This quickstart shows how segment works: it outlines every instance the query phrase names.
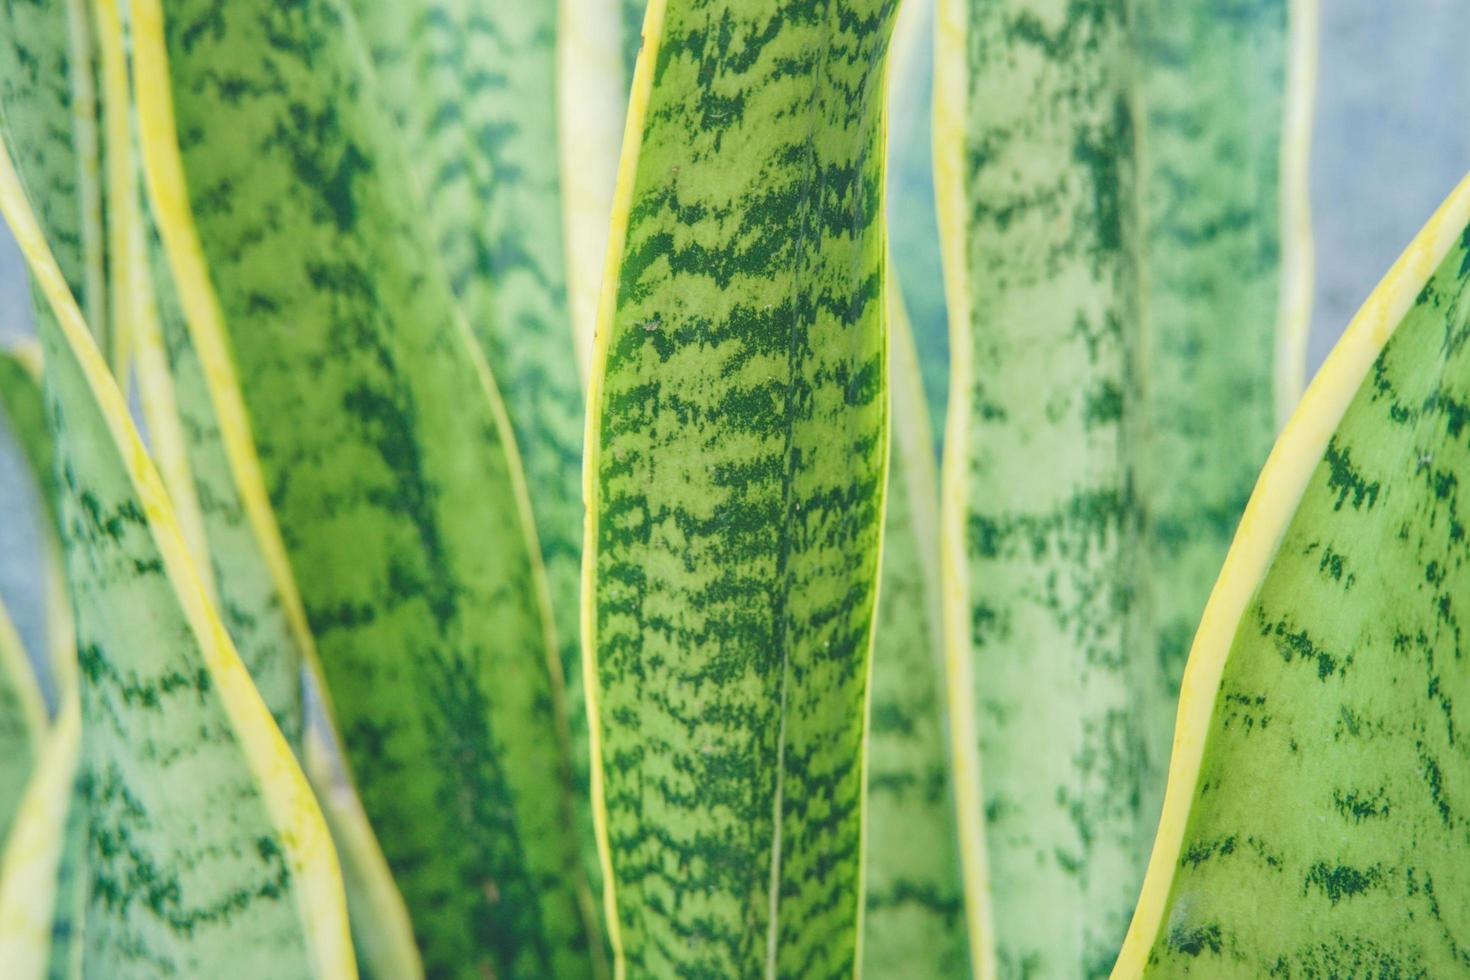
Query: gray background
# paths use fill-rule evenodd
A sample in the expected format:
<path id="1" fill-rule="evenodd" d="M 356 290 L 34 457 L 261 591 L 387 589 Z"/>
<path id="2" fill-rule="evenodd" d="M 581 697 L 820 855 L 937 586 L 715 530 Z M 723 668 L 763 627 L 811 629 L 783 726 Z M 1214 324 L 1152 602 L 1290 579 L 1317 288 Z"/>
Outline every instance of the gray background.
<path id="1" fill-rule="evenodd" d="M 1470 66 L 1465 65 L 1464 41 L 1470 37 L 1470 4 L 1460 0 L 1321 0 L 1322 38 L 1314 133 L 1311 192 L 1317 263 L 1310 368 L 1315 370 L 1363 299 L 1442 199 L 1470 168 Z M 32 650 L 39 650 L 42 633 L 42 594 L 37 559 L 36 510 L 19 458 L 7 436 L 0 438 L 0 594 Z M 0 225 L 0 343 L 29 332 L 29 295 L 15 248 Z"/>

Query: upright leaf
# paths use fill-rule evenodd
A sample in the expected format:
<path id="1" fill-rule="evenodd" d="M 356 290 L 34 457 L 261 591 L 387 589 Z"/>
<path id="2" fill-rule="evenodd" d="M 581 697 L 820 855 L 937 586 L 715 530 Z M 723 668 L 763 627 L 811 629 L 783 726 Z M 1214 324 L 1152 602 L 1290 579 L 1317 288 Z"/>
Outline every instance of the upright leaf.
<path id="1" fill-rule="evenodd" d="M 42 321 L 48 415 L 56 443 L 63 535 L 77 624 L 83 728 L 80 770 L 87 824 L 86 926 L 81 971 L 120 977 L 172 975 L 240 975 L 355 977 L 339 874 L 325 826 L 303 776 L 258 695 L 193 571 L 166 496 L 27 200 L 7 152 L 0 155 L 0 206 L 55 316 Z"/>
<path id="2" fill-rule="evenodd" d="M 75 687 L 63 695 L 56 721 L 46 734 L 0 860 L 0 962 L 5 964 L 7 980 L 46 980 L 80 975 L 82 949 L 79 929 L 86 893 L 82 860 L 88 828 L 86 809 L 79 801 L 77 786 L 81 739 L 81 708 Z"/>
<path id="3" fill-rule="evenodd" d="M 653 0 L 635 80 L 589 394 L 584 628 L 593 713 L 594 789 L 608 878 L 606 897 L 617 968 L 632 975 L 823 976 L 854 971 L 858 945 L 866 683 L 885 478 L 886 378 L 883 332 L 882 134 L 884 61 L 894 4 L 885 0 L 785 3 L 718 0 Z"/>
<path id="4" fill-rule="evenodd" d="M 1284 430 L 1258 481 L 1202 620 L 1186 670 L 1165 808 L 1143 892 L 1114 976 L 1458 976 L 1470 969 L 1470 906 L 1458 899 L 1470 889 L 1467 717 L 1459 699 L 1470 682 L 1461 621 L 1470 583 L 1461 482 L 1470 465 L 1470 189 L 1470 180 L 1454 191 L 1354 319 Z"/>
<path id="5" fill-rule="evenodd" d="M 918 360 L 900 292 L 890 280 L 888 304 L 891 444 L 881 571 L 882 581 L 872 657 L 865 875 L 866 895 L 863 947 L 864 972 L 871 977 L 954 978 L 970 973 L 961 854 L 951 782 L 944 676 L 938 553 L 938 482 Z"/>
<path id="6" fill-rule="evenodd" d="M 1296 106 L 1305 97 L 1310 107 L 1310 49 L 1315 27 L 1303 13 L 1315 0 L 1183 3 L 1149 0 L 1140 5 L 1139 74 L 1144 115 L 1141 203 L 1147 225 L 1147 366 L 1149 603 L 1156 627 L 1147 653 L 1158 661 L 1146 716 L 1152 768 L 1161 773 L 1169 750 L 1183 665 L 1199 615 L 1282 414 L 1291 410 L 1302 383 L 1310 276 L 1310 231 L 1294 227 L 1305 213 L 1305 149 L 1311 117 Z M 1158 811 L 1163 779 L 1152 779 L 1146 793 L 1146 812 Z"/>
<path id="7" fill-rule="evenodd" d="M 81 302 L 89 324 L 105 338 L 107 328 L 106 271 L 102 205 L 102 162 L 96 81 L 95 49 L 89 0 L 61 0 L 39 3 L 29 0 L 0 0 L 0 122 L 48 238 L 73 295 Z M 38 319 L 51 315 L 47 301 L 33 288 Z"/>
<path id="8" fill-rule="evenodd" d="M 6 839 L 26 784 L 32 773 L 48 725 L 45 707 L 37 681 L 19 637 L 4 607 L 0 605 L 0 846 Z"/>
<path id="9" fill-rule="evenodd" d="M 32 342 L 0 354 L 0 406 L 26 457 L 46 518 L 41 529 L 43 572 L 46 582 L 46 631 L 52 681 L 59 707 L 55 721 L 48 729 L 42 706 L 32 767 L 0 859 L 0 963 L 5 963 L 8 980 L 40 980 L 44 977 L 70 977 L 80 969 L 80 924 L 85 896 L 86 811 L 79 801 L 77 782 L 80 741 L 80 706 L 77 695 L 75 634 L 61 550 L 56 510 L 59 500 L 52 442 L 46 423 L 39 347 Z"/>
<path id="10" fill-rule="evenodd" d="M 1139 655 L 1148 627 L 1141 601 L 1141 530 L 1138 491 L 1138 263 L 1133 220 L 1133 131 L 1127 75 L 1129 45 L 1124 0 L 1033 3 L 1020 0 L 942 0 L 937 54 L 936 167 L 952 338 L 949 426 L 946 432 L 941 534 L 951 681 L 970 701 L 984 773 L 984 814 L 962 793 L 963 822 L 986 828 L 999 971 L 1003 976 L 1095 977 L 1110 969 L 1140 878 L 1147 831 L 1141 800 L 1148 773 L 1139 713 L 1153 666 Z M 957 750 L 966 783 L 978 783 L 973 754 Z M 986 900 L 972 874 L 969 900 L 978 909 Z"/>
<path id="11" fill-rule="evenodd" d="M 933 146 L 934 59 L 936 27 L 936 0 L 903 0 L 895 30 L 890 73 L 887 191 L 887 224 L 895 276 L 903 285 L 904 301 L 916 352 L 927 416 L 932 427 L 932 440 L 936 455 L 942 444 L 948 386 L 949 338 L 935 196 Z"/>
<path id="12" fill-rule="evenodd" d="M 553 3 L 477 3 L 466 0 L 416 0 L 387 4 L 371 0 L 352 3 L 376 62 L 385 65 L 383 92 L 399 122 L 450 282 L 502 392 L 531 494 L 536 533 L 547 575 L 573 739 L 576 784 L 586 799 L 585 705 L 580 682 L 578 581 L 582 516 L 580 486 L 583 401 L 568 298 L 557 136 L 557 5 Z M 583 827 L 590 852 L 590 821 L 583 807 Z"/>
<path id="13" fill-rule="evenodd" d="M 632 62 L 625 64 L 621 38 L 624 0 L 560 0 L 556 42 L 558 146 L 569 302 L 579 372 L 585 384 L 591 357 L 621 143 L 623 137 Z M 567 669 L 569 681 L 581 671 Z"/>
<path id="14" fill-rule="evenodd" d="M 39 346 L 29 341 L 8 351 L 0 352 L 0 412 L 21 449 L 34 482 L 44 521 L 40 532 L 44 562 L 47 651 L 53 689 L 59 698 L 75 682 L 75 643 L 69 598 L 64 577 L 56 507 L 59 500 L 50 435 L 47 431 L 41 384 L 41 359 Z"/>
<path id="15" fill-rule="evenodd" d="M 220 419 L 253 435 L 264 494 L 276 513 L 355 781 L 409 907 L 428 973 L 436 975 L 577 976 L 590 971 L 588 906 L 571 825 L 558 659 L 548 641 L 546 592 L 513 439 L 494 384 L 436 260 L 397 135 L 383 114 L 352 19 L 335 0 L 219 7 L 201 0 L 170 4 L 166 21 L 156 0 L 134 4 L 135 69 L 150 192 L 193 343 L 206 375 L 224 376 L 240 400 L 214 400 Z M 224 439 L 233 473 L 252 466 L 242 440 Z"/>

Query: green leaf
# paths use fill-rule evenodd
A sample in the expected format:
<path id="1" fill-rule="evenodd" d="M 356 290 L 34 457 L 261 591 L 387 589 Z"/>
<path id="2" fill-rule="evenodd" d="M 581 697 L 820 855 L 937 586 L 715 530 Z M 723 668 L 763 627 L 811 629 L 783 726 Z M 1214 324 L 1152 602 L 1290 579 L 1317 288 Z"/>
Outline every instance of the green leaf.
<path id="1" fill-rule="evenodd" d="M 977 730 L 978 755 L 957 747 L 960 784 L 975 786 L 984 769 L 984 813 L 961 792 L 962 829 L 985 826 L 997 962 L 1001 976 L 1096 977 L 1109 969 L 1137 892 L 1152 815 L 1140 806 L 1149 777 L 1140 707 L 1156 666 L 1139 654 L 1147 637 L 1143 587 L 1138 408 L 1138 250 L 1133 219 L 1133 131 L 1126 71 L 1128 39 L 1123 0 L 1048 5 L 1045 10 L 1021 1 L 942 0 L 936 58 L 936 176 L 952 337 L 950 398 L 941 505 L 941 539 L 951 679 Z M 969 899 L 976 919 L 987 901 L 972 873 Z M 975 965 L 982 975 L 993 969 L 981 954 Z"/>
<path id="2" fill-rule="evenodd" d="M 881 572 L 882 580 L 873 651 L 867 791 L 866 899 L 863 945 L 864 973 L 872 977 L 953 978 L 970 974 L 962 869 L 949 760 L 938 555 L 938 479 L 917 356 L 898 286 L 889 280 L 889 370 L 892 432 Z"/>
<path id="3" fill-rule="evenodd" d="M 87 816 L 87 877 L 83 973 L 127 977 L 232 975 L 355 977 L 340 876 L 325 825 L 304 777 L 245 671 L 192 568 L 166 494 L 36 220 L 7 152 L 0 155 L 0 206 L 55 316 L 41 322 L 48 410 L 63 491 L 60 508 L 77 629 L 83 735 L 79 776 Z"/>
<path id="4" fill-rule="evenodd" d="M 81 743 L 81 708 L 75 687 L 63 695 L 55 723 L 46 734 L 0 862 L 0 962 L 5 963 L 8 980 L 57 980 L 80 975 L 82 948 L 80 927 L 86 895 L 82 859 L 87 842 L 86 810 L 76 790 Z"/>
<path id="5" fill-rule="evenodd" d="M 252 512 L 274 509 L 356 785 L 410 910 L 427 971 L 434 975 L 577 976 L 589 972 L 590 901 L 577 870 L 558 659 L 550 643 L 546 589 L 511 431 L 493 382 L 434 255 L 398 137 L 381 111 L 350 14 L 330 0 L 295 5 L 245 4 L 222 10 L 202 0 L 171 4 L 165 22 L 156 0 L 134 4 L 134 63 L 149 189 L 194 347 L 207 376 L 221 375 L 239 398 L 213 404 L 220 423 L 252 438 L 225 438 L 233 473 L 258 464 L 261 476 Z"/>
<path id="6" fill-rule="evenodd" d="M 42 740 L 48 726 L 45 706 L 37 681 L 19 637 L 4 607 L 0 605 L 0 845 L 6 840 L 22 795 L 36 763 Z"/>
<path id="7" fill-rule="evenodd" d="M 41 385 L 41 356 L 39 346 L 29 340 L 0 354 L 0 411 L 24 456 L 36 489 L 43 521 L 40 531 L 44 561 L 42 574 L 45 578 L 45 609 L 48 663 L 54 690 L 63 693 L 75 682 L 75 642 L 69 598 L 66 589 L 59 534 L 60 523 L 56 513 L 58 494 L 51 439 L 47 429 Z"/>
<path id="8" fill-rule="evenodd" d="M 934 183 L 933 132 L 935 0 L 903 0 L 895 28 L 890 73 L 887 189 L 887 224 L 895 276 L 904 286 L 905 305 L 915 346 L 936 457 L 942 444 L 948 385 L 949 339 Z"/>
<path id="9" fill-rule="evenodd" d="M 1311 279 L 1310 233 L 1306 219 L 1306 144 L 1310 136 L 1311 62 L 1315 31 L 1306 3 L 1278 0 L 1247 4 L 1149 2 L 1140 5 L 1139 73 L 1144 114 L 1140 194 L 1147 230 L 1146 422 L 1148 430 L 1148 602 L 1154 623 L 1150 655 L 1160 664 L 1146 717 L 1152 767 L 1160 772 L 1169 750 L 1183 665 L 1202 609 L 1279 421 L 1293 408 L 1303 379 Z M 1164 781 L 1149 782 L 1144 810 L 1157 813 Z"/>
<path id="10" fill-rule="evenodd" d="M 554 3 L 473 3 L 462 0 L 420 0 L 398 3 L 358 0 L 352 4 L 382 78 L 381 90 L 400 126 L 450 282 L 501 391 L 523 465 L 549 588 L 569 720 L 582 844 L 588 864 L 595 866 L 587 788 L 585 700 L 581 689 L 578 594 L 582 521 L 580 490 L 583 399 L 568 295 L 558 149 L 557 86 L 558 6 Z"/>
<path id="11" fill-rule="evenodd" d="M 66 277 L 70 292 L 81 301 L 88 323 L 104 339 L 108 325 L 102 175 L 96 56 L 89 0 L 59 0 L 43 3 L 6 0 L 0 3 L 0 126 L 16 157 L 16 165 L 39 214 L 51 248 Z M 50 315 L 49 306 L 33 287 L 38 320 Z"/>
<path id="12" fill-rule="evenodd" d="M 584 621 L 594 752 L 593 790 L 607 870 L 606 901 L 618 975 L 827 976 L 855 970 L 861 901 L 860 876 L 866 685 L 886 469 L 886 377 L 883 336 L 882 133 L 884 59 L 894 4 L 881 0 L 794 3 L 656 0 L 649 6 L 630 110 L 589 393 Z"/>
<path id="13" fill-rule="evenodd" d="M 1470 379 L 1470 181 L 1459 186 L 1399 260 L 1346 331 L 1279 438 L 1259 479 L 1203 617 L 1186 669 L 1165 807 L 1143 893 L 1115 975 L 1455 976 L 1469 968 L 1466 905 L 1454 898 L 1470 888 L 1465 787 L 1470 771 L 1458 696 L 1468 682 L 1459 619 L 1469 580 L 1460 482 L 1470 463 L 1465 428 Z"/>
<path id="14" fill-rule="evenodd" d="M 563 217 L 567 247 L 567 282 L 579 373 L 585 383 L 592 352 L 621 143 L 623 136 L 632 63 L 624 64 L 622 45 L 622 0 L 562 0 L 557 27 L 557 96 L 558 140 Z M 579 665 L 567 671 L 569 682 L 580 673 Z"/>

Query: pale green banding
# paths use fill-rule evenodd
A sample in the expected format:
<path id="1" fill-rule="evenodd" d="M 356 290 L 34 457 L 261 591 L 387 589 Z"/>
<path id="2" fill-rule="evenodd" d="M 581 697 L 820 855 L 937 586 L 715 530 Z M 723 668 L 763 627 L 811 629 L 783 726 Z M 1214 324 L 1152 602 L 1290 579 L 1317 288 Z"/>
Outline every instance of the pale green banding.
<path id="1" fill-rule="evenodd" d="M 865 874 L 864 975 L 874 978 L 957 978 L 970 975 L 959 848 L 950 776 L 944 691 L 937 529 L 938 481 L 917 356 L 896 284 L 889 280 L 889 370 L 892 429 L 879 604 L 872 657 Z"/>
<path id="2" fill-rule="evenodd" d="M 1155 633 L 1145 649 L 1158 663 L 1145 719 L 1152 768 L 1162 774 L 1171 747 L 1180 678 L 1199 617 L 1259 470 L 1277 432 L 1275 361 L 1282 268 L 1281 169 L 1288 0 L 1192 3 L 1146 0 L 1139 7 L 1139 75 L 1144 113 L 1140 191 L 1147 227 L 1147 303 L 1146 396 L 1149 441 L 1146 483 L 1150 604 Z M 1163 778 L 1152 778 L 1146 787 L 1145 811 L 1156 814 L 1163 794 Z"/>
<path id="3" fill-rule="evenodd" d="M 94 71 L 86 0 L 0 0 L 0 130 L 16 155 L 16 162 L 72 293 L 81 300 L 93 329 L 105 332 L 105 284 L 102 253 L 100 156 Z M 50 315 L 45 299 L 33 291 L 38 318 Z"/>
<path id="4" fill-rule="evenodd" d="M 1147 619 L 1141 591 L 1142 512 L 1139 496 L 1138 262 L 1133 203 L 1133 125 L 1127 69 L 1130 53 L 1123 0 L 945 0 L 941 28 L 959 35 L 938 49 L 941 114 L 935 151 L 953 185 L 942 205 L 953 334 L 950 427 L 946 435 L 945 524 L 962 532 L 964 557 L 945 564 L 947 599 L 962 605 L 948 621 L 957 657 L 968 658 L 981 766 L 997 961 L 1000 977 L 1061 978 L 1106 976 L 1137 894 L 1150 827 L 1140 806 L 1149 773 L 1139 710 L 1155 682 L 1144 659 Z"/>
<path id="5" fill-rule="evenodd" d="M 1317 377 L 1266 465 L 1205 616 L 1186 675 L 1181 729 L 1198 722 L 1176 752 L 1164 829 L 1183 833 L 1172 846 L 1158 846 L 1130 943 L 1140 941 L 1124 975 L 1449 977 L 1470 971 L 1470 909 L 1460 898 L 1470 887 L 1467 716 L 1459 707 L 1470 673 L 1463 656 L 1463 602 L 1470 584 L 1461 482 L 1470 462 L 1470 184 L 1462 184 L 1367 303 Z"/>
<path id="6" fill-rule="evenodd" d="M 601 841 L 611 872 L 608 895 L 617 972 L 631 976 L 836 977 L 858 969 L 866 690 L 886 472 L 886 350 L 883 331 L 882 139 L 884 58 L 895 5 L 887 0 L 653 0 L 633 90 L 589 394 L 585 616 Z"/>
<path id="7" fill-rule="evenodd" d="M 0 846 L 5 841 L 25 789 L 35 765 L 47 724 L 46 710 L 37 681 L 19 637 L 4 606 L 0 606 Z"/>
<path id="8" fill-rule="evenodd" d="M 436 258 L 397 133 L 384 115 L 353 20 L 335 0 L 316 0 L 286 8 L 261 2 L 230 6 L 191 0 L 170 4 L 160 35 L 136 34 L 147 54 L 136 59 L 150 189 L 196 350 L 222 341 L 244 399 L 260 462 L 313 632 L 356 784 L 406 900 L 430 975 L 581 976 L 590 971 L 587 928 L 579 912 L 577 850 L 569 815 L 568 765 L 558 723 L 557 658 L 547 639 L 546 599 L 522 475 L 498 395 Z M 159 200 L 185 188 L 188 201 Z"/>
<path id="9" fill-rule="evenodd" d="M 239 974 L 353 980 L 341 881 L 323 822 L 304 780 L 194 575 L 164 490 L 126 413 L 126 406 L 66 285 L 7 153 L 0 153 L 0 206 L 55 316 L 41 321 L 47 414 L 55 445 L 63 539 L 77 627 L 82 738 L 78 780 L 87 814 L 83 975 L 121 978 Z"/>
<path id="10" fill-rule="evenodd" d="M 139 347 L 155 342 L 163 346 L 164 368 L 173 389 L 173 404 L 187 462 L 188 487 L 169 486 L 171 494 L 190 493 L 197 502 L 207 552 L 194 558 L 208 562 L 216 601 L 226 627 L 259 692 L 297 756 L 301 757 L 303 722 L 302 682 L 303 654 L 294 642 L 284 607 L 243 506 L 225 451 L 198 356 L 191 345 L 162 249 L 154 234 L 148 235 L 153 274 L 149 289 L 156 298 L 153 325 L 135 327 L 140 335 Z M 145 403 L 152 374 L 139 357 L 139 381 Z M 160 333 L 156 341 L 141 336 L 145 330 Z"/>
<path id="11" fill-rule="evenodd" d="M 572 343 L 558 165 L 556 52 L 557 4 L 550 2 L 484 4 L 463 0 L 419 0 L 389 4 L 363 0 L 353 3 L 364 38 L 378 65 L 383 96 L 396 118 L 450 282 L 502 393 L 524 469 L 549 588 L 569 722 L 581 844 L 589 865 L 595 866 L 587 794 L 586 721 L 581 687 L 578 596 L 582 514 L 580 484 L 583 407 L 580 371 Z"/>
<path id="12" fill-rule="evenodd" d="M 936 459 L 941 449 L 948 388 L 949 328 L 938 234 L 932 150 L 933 130 L 935 0 L 904 0 L 900 8 L 890 69 L 887 189 L 887 224 L 895 278 L 904 284 L 904 301 L 914 341 Z"/>

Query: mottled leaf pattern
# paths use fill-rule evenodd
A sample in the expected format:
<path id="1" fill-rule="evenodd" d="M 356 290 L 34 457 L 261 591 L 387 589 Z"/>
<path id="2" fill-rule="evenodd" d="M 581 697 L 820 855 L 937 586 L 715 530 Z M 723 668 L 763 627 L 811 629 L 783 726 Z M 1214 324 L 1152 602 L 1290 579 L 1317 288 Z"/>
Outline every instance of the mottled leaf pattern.
<path id="1" fill-rule="evenodd" d="M 947 741 L 937 534 L 938 480 L 916 354 L 899 290 L 889 283 L 889 368 L 892 431 L 882 559 L 880 599 L 872 658 L 865 884 L 864 973 L 873 978 L 956 978 L 970 974 L 961 865 Z"/>
<path id="2" fill-rule="evenodd" d="M 1002 977 L 1092 977 L 1107 974 L 1138 890 L 1148 830 L 1140 803 L 1147 772 L 1139 713 L 1149 665 L 1139 663 L 1147 626 L 1141 599 L 1141 518 L 1138 495 L 1138 271 L 1133 213 L 1133 125 L 1127 80 L 1128 34 L 1122 0 L 1052 0 L 1048 2 L 941 0 L 938 54 L 936 160 L 953 349 L 943 495 L 948 642 L 953 646 L 951 683 L 969 688 L 984 776 L 984 808 L 999 972 Z"/>
<path id="3" fill-rule="evenodd" d="M 0 154 L 0 205 L 55 316 L 40 323 L 46 362 L 47 413 L 55 443 L 67 571 L 77 620 L 82 735 L 79 778 L 86 815 L 86 918 L 82 973 L 123 978 L 181 975 L 355 976 L 339 873 L 326 829 L 304 777 L 262 703 L 192 569 L 164 491 L 27 201 L 8 154 Z M 229 810 L 208 805 L 229 798 Z"/>
<path id="4" fill-rule="evenodd" d="M 7 140 L 72 294 L 81 302 L 91 328 L 104 336 L 108 325 L 102 206 L 102 166 L 96 86 L 96 69 L 89 0 L 0 0 L 0 128 Z M 37 318 L 50 316 L 48 304 L 36 293 Z"/>
<path id="5" fill-rule="evenodd" d="M 566 695 L 584 851 L 593 866 L 590 813 L 587 804 L 585 701 L 581 691 L 578 587 L 582 522 L 580 485 L 583 408 L 580 371 L 572 347 L 557 142 L 556 50 L 558 20 L 556 3 L 476 3 L 465 0 L 421 0 L 389 4 L 362 0 L 353 4 L 382 79 L 383 96 L 397 118 L 454 291 L 501 390 L 523 463 L 549 588 Z"/>
<path id="6" fill-rule="evenodd" d="M 1194 630 L 1257 473 L 1275 436 L 1277 412 L 1272 400 L 1282 295 L 1298 288 L 1282 258 L 1295 245 L 1283 232 L 1282 168 L 1284 139 L 1299 138 L 1285 129 L 1289 0 L 1212 0 L 1203 4 L 1150 0 L 1140 5 L 1139 73 L 1144 111 L 1141 203 L 1148 223 L 1146 304 L 1149 317 L 1146 392 L 1149 440 L 1147 485 L 1149 592 L 1157 682 L 1147 711 L 1149 750 L 1155 771 L 1162 772 L 1172 739 L 1179 682 Z M 1163 779 L 1151 779 L 1145 811 L 1158 812 Z M 1305 311 L 1295 310 L 1288 330 L 1304 323 Z"/>
<path id="7" fill-rule="evenodd" d="M 1211 598 L 1187 667 L 1164 815 L 1144 892 L 1116 975 L 1449 977 L 1470 971 L 1470 907 L 1458 898 L 1470 889 L 1469 812 L 1464 794 L 1470 766 L 1459 697 L 1468 688 L 1460 618 L 1469 582 L 1460 480 L 1470 464 L 1470 191 L 1470 181 L 1458 188 L 1369 300 L 1320 372 L 1270 455 Z"/>
<path id="8" fill-rule="evenodd" d="M 884 59 L 894 6 L 886 0 L 796 1 L 656 0 L 649 6 L 615 208 L 613 244 L 591 375 L 586 498 L 589 510 L 584 594 L 589 680 L 595 687 L 593 788 L 610 876 L 606 895 L 617 968 L 630 975 L 825 977 L 852 974 L 856 965 L 864 755 L 864 704 L 885 475 L 886 386 L 883 332 L 882 141 Z"/>
<path id="9" fill-rule="evenodd" d="M 435 257 L 398 135 L 384 116 L 351 15 L 334 0 L 283 7 L 261 2 L 230 6 L 190 0 L 171 4 L 162 23 L 156 2 L 135 3 L 135 59 L 150 190 L 193 342 L 203 362 L 235 379 L 313 635 L 354 779 L 410 909 L 428 973 L 437 976 L 581 976 L 590 970 L 586 893 L 577 873 L 557 657 L 549 644 L 547 602 L 521 472 L 498 394 Z"/>

